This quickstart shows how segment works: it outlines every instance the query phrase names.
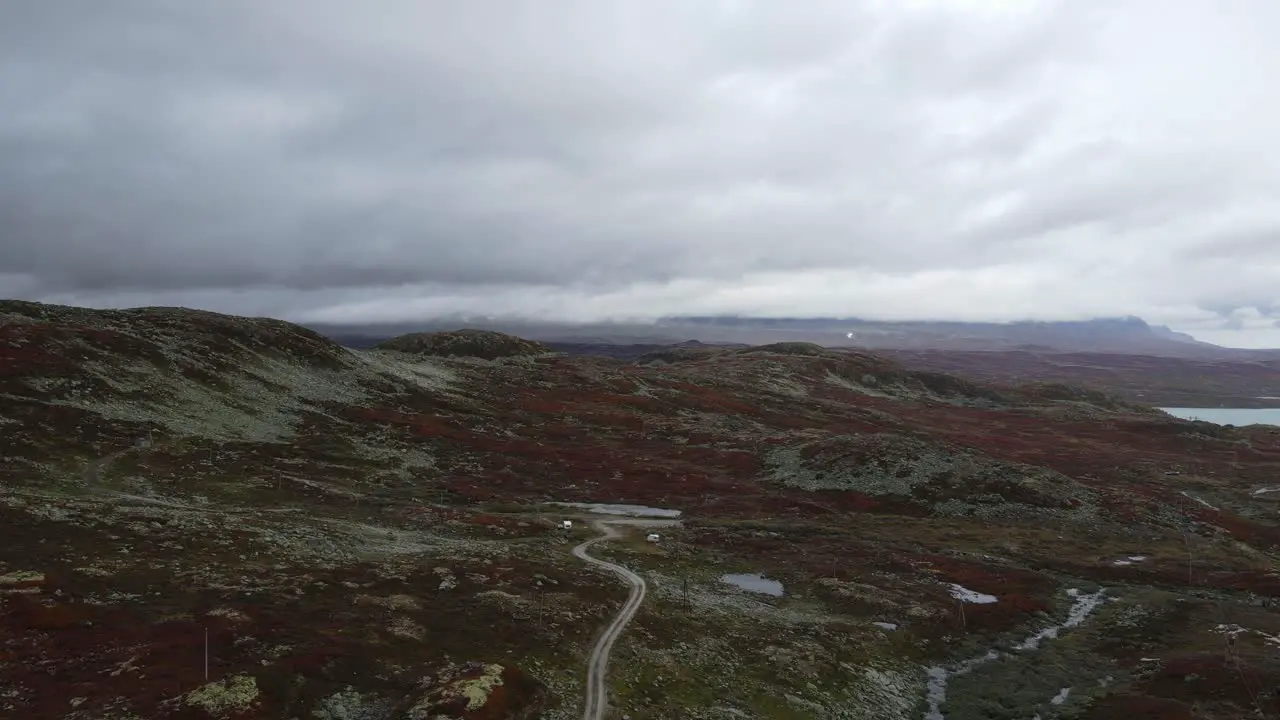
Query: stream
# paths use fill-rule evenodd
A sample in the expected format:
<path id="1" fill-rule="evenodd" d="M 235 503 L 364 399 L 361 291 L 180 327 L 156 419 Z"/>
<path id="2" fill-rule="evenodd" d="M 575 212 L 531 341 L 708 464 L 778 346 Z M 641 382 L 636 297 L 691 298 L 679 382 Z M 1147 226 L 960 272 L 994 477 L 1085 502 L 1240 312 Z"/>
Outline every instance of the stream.
<path id="1" fill-rule="evenodd" d="M 950 677 L 966 674 L 981 665 L 1000 658 L 1004 653 L 996 649 L 990 649 L 985 653 L 950 666 L 935 666 L 927 668 L 927 697 L 928 707 L 924 715 L 924 720 L 946 720 L 940 708 L 945 701 L 947 684 Z M 1084 594 L 1073 588 L 1066 593 L 1075 600 L 1066 619 L 1056 625 L 1037 631 L 1012 647 L 1013 651 L 1036 650 L 1042 640 L 1056 638 L 1060 630 L 1078 626 L 1103 602 L 1105 590 L 1101 589 L 1091 594 Z M 1057 704 L 1065 701 L 1069 688 L 1060 693 L 1061 700 L 1055 699 Z"/>

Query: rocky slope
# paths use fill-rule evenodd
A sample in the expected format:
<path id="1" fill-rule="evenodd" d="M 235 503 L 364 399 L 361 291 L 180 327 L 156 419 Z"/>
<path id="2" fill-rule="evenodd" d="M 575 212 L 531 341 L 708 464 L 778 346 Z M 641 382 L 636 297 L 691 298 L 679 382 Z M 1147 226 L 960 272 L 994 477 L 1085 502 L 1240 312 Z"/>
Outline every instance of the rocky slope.
<path id="1" fill-rule="evenodd" d="M 43 718 L 574 718 L 580 716 L 582 670 L 593 636 L 625 596 L 625 588 L 580 566 L 567 550 L 590 531 L 558 532 L 556 502 L 625 502 L 681 510 L 686 523 L 657 546 L 635 539 L 604 546 L 601 553 L 646 575 L 652 591 L 610 664 L 614 705 L 633 718 L 918 718 L 936 708 L 948 718 L 1229 718 L 1280 713 L 1271 689 L 1280 685 L 1280 622 L 1262 603 L 1278 591 L 1280 435 L 1179 420 L 1095 393 L 1043 386 L 993 388 L 934 372 L 911 371 L 881 357 L 796 343 L 750 348 L 690 348 L 627 361 L 536 354 L 346 349 L 293 324 L 176 309 L 106 311 L 0 302 L 0 716 Z M 725 573 L 764 574 L 786 588 L 781 596 L 755 594 L 721 581 Z M 524 347 L 517 339 L 490 338 L 483 346 Z M 1063 624 L 1062 636 L 1024 642 Z"/>
<path id="2" fill-rule="evenodd" d="M 990 350 L 970 351 L 931 349 L 912 350 L 880 349 L 873 352 L 913 370 L 956 375 L 991 385 L 1004 386 L 1032 383 L 1070 385 L 1114 396 L 1127 401 L 1164 407 L 1216 407 L 1255 408 L 1280 407 L 1280 360 L 1263 357 L 1230 359 L 1199 359 L 1133 354 Z M 570 355 L 591 355 L 636 361 L 703 355 L 733 347 L 692 342 L 670 345 L 549 342 L 550 349 Z"/>
<path id="3" fill-rule="evenodd" d="M 1280 406 L 1280 359 L 1254 358 L 1224 359 L 1182 358 L 1131 354 L 964 351 L 929 350 L 885 350 L 882 354 L 912 368 L 958 374 L 989 383 L 1030 382 L 1035 381 L 1073 384 L 1097 389 L 1131 401 L 1166 407 L 1220 407 L 1259 408 Z"/>

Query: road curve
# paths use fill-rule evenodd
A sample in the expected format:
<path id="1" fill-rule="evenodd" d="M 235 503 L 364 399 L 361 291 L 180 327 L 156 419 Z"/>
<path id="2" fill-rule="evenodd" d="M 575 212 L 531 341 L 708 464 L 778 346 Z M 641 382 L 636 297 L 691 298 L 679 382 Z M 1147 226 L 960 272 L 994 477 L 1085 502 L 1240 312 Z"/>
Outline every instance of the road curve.
<path id="1" fill-rule="evenodd" d="M 585 702 L 583 720 L 604 720 L 607 704 L 607 690 L 605 682 L 610 654 L 615 642 L 637 611 L 645 598 L 647 587 L 645 580 L 641 576 L 622 566 L 590 556 L 587 551 L 593 544 L 620 536 L 613 524 L 638 525 L 669 525 L 674 523 L 659 521 L 618 520 L 614 521 L 598 521 L 593 524 L 603 533 L 573 548 L 572 554 L 590 564 L 603 568 L 617 575 L 630 585 L 630 594 L 622 608 L 605 629 L 595 644 L 588 661 Z"/>

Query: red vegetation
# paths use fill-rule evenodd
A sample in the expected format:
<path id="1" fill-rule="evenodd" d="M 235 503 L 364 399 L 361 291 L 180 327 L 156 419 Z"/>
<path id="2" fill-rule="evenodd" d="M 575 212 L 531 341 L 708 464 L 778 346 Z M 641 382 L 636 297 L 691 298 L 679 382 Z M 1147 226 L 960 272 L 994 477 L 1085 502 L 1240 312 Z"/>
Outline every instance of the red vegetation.
<path id="1" fill-rule="evenodd" d="M 1094 704 L 1089 717 L 1095 720 L 1195 720 L 1196 716 L 1189 705 L 1174 699 L 1155 697 L 1129 692 L 1124 692 L 1105 696 Z"/>
<path id="2" fill-rule="evenodd" d="M 1222 652 L 1179 655 L 1166 659 L 1157 673 L 1137 688 L 1146 694 L 1158 698 L 1175 698 L 1186 703 L 1232 703 L 1238 706 L 1239 712 L 1253 714 L 1253 698 L 1257 697 L 1263 708 L 1270 714 L 1280 711 L 1280 707 L 1270 691 L 1280 686 L 1280 674 L 1261 665 L 1228 654 L 1224 637 Z"/>

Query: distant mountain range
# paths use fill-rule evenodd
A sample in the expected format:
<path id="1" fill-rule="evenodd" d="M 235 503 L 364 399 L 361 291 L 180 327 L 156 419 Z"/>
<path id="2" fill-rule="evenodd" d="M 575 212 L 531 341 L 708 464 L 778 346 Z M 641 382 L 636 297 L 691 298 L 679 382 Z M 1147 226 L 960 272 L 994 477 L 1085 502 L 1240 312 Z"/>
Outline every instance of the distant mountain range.
<path id="1" fill-rule="evenodd" d="M 780 342 L 810 342 L 829 347 L 844 347 L 877 350 L 922 350 L 1068 352 L 1107 353 L 1205 359 L 1280 359 L 1280 350 L 1240 350 L 1206 343 L 1164 326 L 1152 326 L 1138 317 L 1106 318 L 1085 321 L 986 323 L 928 321 L 889 322 L 849 318 L 772 318 L 729 316 L 681 316 L 662 318 L 653 323 L 597 323 L 575 324 L 463 317 L 381 325 L 309 325 L 313 329 L 351 347 L 369 347 L 385 339 L 409 332 L 424 332 L 465 327 L 492 330 L 553 344 L 667 346 L 693 340 L 701 343 L 757 345 Z"/>

